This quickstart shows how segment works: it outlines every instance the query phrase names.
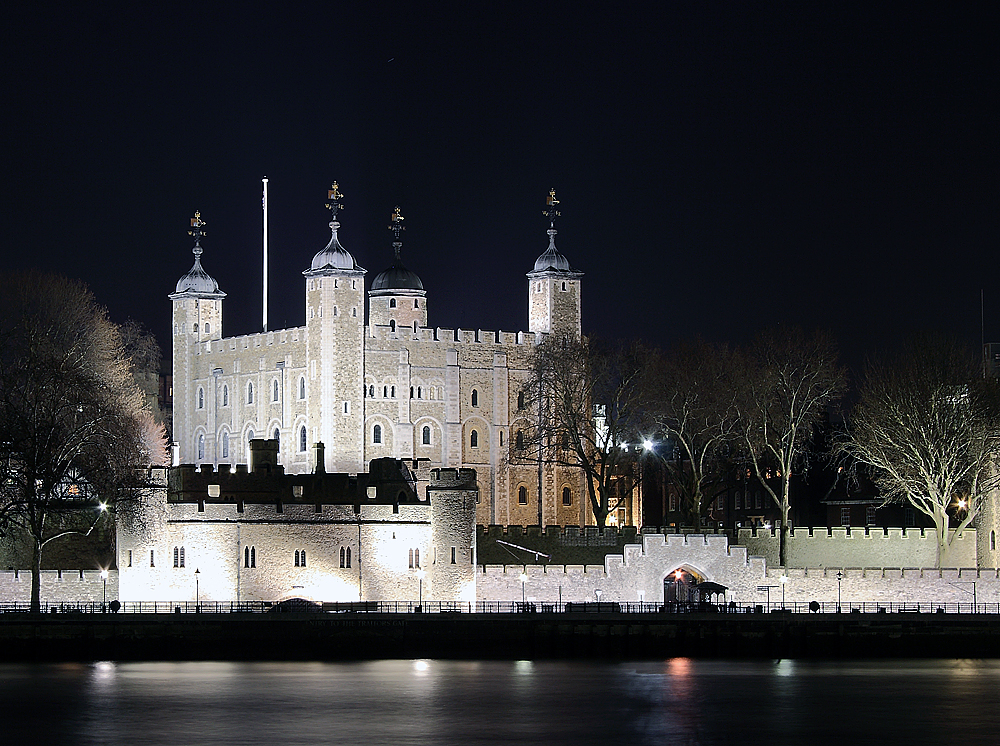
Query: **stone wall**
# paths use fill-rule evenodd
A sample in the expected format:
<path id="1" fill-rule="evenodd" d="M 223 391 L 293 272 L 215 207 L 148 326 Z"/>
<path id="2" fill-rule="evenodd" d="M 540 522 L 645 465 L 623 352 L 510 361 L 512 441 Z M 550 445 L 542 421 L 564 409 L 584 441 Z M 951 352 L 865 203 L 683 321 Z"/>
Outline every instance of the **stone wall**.
<path id="1" fill-rule="evenodd" d="M 100 575 L 101 570 L 43 570 L 41 574 L 40 597 L 43 604 L 53 604 L 102 603 L 105 597 L 105 584 Z M 29 604 L 31 593 L 31 570 L 0 571 L 0 602 Z M 106 586 L 106 597 L 108 602 L 118 598 L 119 575 L 117 571 L 110 570 Z"/>
<path id="2" fill-rule="evenodd" d="M 788 567 L 935 567 L 937 563 L 937 539 L 932 529 L 834 528 L 796 528 L 789 531 L 787 558 Z M 776 529 L 741 529 L 738 533 L 738 543 L 746 548 L 751 555 L 764 557 L 772 568 L 779 565 L 778 554 L 779 537 Z M 954 540 L 947 564 L 952 567 L 977 567 L 977 537 L 975 529 L 967 529 Z"/>

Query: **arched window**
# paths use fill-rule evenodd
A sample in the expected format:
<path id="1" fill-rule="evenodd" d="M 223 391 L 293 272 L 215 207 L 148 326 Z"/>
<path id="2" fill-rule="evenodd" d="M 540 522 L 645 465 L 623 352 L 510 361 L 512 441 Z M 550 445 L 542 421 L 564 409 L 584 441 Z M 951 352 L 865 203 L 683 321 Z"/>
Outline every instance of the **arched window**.
<path id="1" fill-rule="evenodd" d="M 502 447 L 504 444 L 504 434 L 503 430 L 499 430 L 499 445 Z"/>
<path id="2" fill-rule="evenodd" d="M 429 426 L 424 426 L 422 429 L 422 445 L 431 445 L 431 430 Z"/>
<path id="3" fill-rule="evenodd" d="M 351 548 L 347 546 L 346 551 L 346 567 L 349 568 L 351 567 Z"/>
<path id="4" fill-rule="evenodd" d="M 368 389 L 368 394 L 370 398 L 374 398 L 375 394 L 375 389 L 374 385 L 370 385 Z"/>
<path id="5" fill-rule="evenodd" d="M 473 448 L 478 448 L 479 442 L 479 436 L 477 430 L 473 429 L 470 435 L 470 446 Z"/>
<path id="6" fill-rule="evenodd" d="M 294 555 L 294 567 L 306 567 L 306 550 L 295 550 Z"/>
<path id="7" fill-rule="evenodd" d="M 229 435 L 227 431 L 222 434 L 221 444 L 222 458 L 229 458 Z"/>
<path id="8" fill-rule="evenodd" d="M 417 397 L 418 399 L 422 399 L 422 387 L 418 386 L 417 389 Z"/>
<path id="9" fill-rule="evenodd" d="M 409 568 L 414 569 L 418 569 L 420 566 L 419 548 L 409 549 Z"/>
<path id="10" fill-rule="evenodd" d="M 197 443 L 197 447 L 198 459 L 201 460 L 205 458 L 205 438 L 204 434 L 199 434 Z"/>
<path id="11" fill-rule="evenodd" d="M 228 386 L 224 384 L 223 391 L 223 399 L 222 406 L 229 406 L 229 395 Z"/>
<path id="12" fill-rule="evenodd" d="M 415 321 L 413 321 L 413 332 L 416 333 L 418 332 L 418 323 L 415 319 Z"/>
<path id="13" fill-rule="evenodd" d="M 389 324 L 391 332 L 395 332 L 396 328 L 396 324 L 395 320 L 390 320 L 390 324 Z"/>
<path id="14" fill-rule="evenodd" d="M 244 567 L 249 569 L 250 565 L 250 547 L 246 546 L 244 549 Z"/>
<path id="15" fill-rule="evenodd" d="M 525 398 L 523 392 L 519 392 L 517 400 L 517 406 L 519 410 L 523 410 L 525 407 Z"/>
<path id="16" fill-rule="evenodd" d="M 414 299 L 414 307 L 415 309 L 419 308 L 419 301 L 418 299 Z"/>
<path id="17" fill-rule="evenodd" d="M 307 449 L 307 433 L 306 428 L 304 425 L 300 427 L 299 436 L 299 451 L 304 453 Z"/>
<path id="18" fill-rule="evenodd" d="M 199 330 L 199 326 L 196 322 L 193 326 L 193 331 L 196 335 L 197 334 Z"/>
<path id="19" fill-rule="evenodd" d="M 396 398 L 396 388 L 395 386 L 391 386 L 391 391 L 390 395 L 392 399 Z"/>
<path id="20" fill-rule="evenodd" d="M 385 386 L 383 388 L 383 398 L 388 398 L 388 388 L 389 387 Z"/>
<path id="21" fill-rule="evenodd" d="M 340 568 L 346 568 L 345 562 L 345 558 L 346 556 L 345 552 L 345 548 L 342 546 L 340 549 Z"/>
<path id="22" fill-rule="evenodd" d="M 251 545 L 250 550 L 250 568 L 256 568 L 255 555 L 255 547 Z"/>
<path id="23" fill-rule="evenodd" d="M 569 487 L 564 487 L 562 491 L 562 504 L 565 506 L 572 506 L 572 493 Z"/>
<path id="24" fill-rule="evenodd" d="M 373 444 L 382 444 L 382 429 L 380 425 L 376 424 L 373 428 Z"/>
<path id="25" fill-rule="evenodd" d="M 272 400 L 276 403 L 279 399 L 279 383 L 276 378 L 273 382 L 273 391 Z"/>
<path id="26" fill-rule="evenodd" d="M 254 400 L 253 397 L 254 394 L 252 381 L 251 383 L 248 383 L 247 394 L 247 404 L 252 404 Z"/>
<path id="27" fill-rule="evenodd" d="M 279 441 L 280 443 L 281 439 L 281 434 L 282 433 L 278 432 L 278 428 L 274 428 L 274 434 L 273 432 L 274 438 L 272 439 Z"/>
<path id="28" fill-rule="evenodd" d="M 412 385 L 410 388 L 410 398 L 413 399 L 414 397 L 414 388 Z"/>
<path id="29" fill-rule="evenodd" d="M 299 399 L 305 400 L 306 396 L 306 386 L 304 377 L 300 377 L 299 386 Z"/>
<path id="30" fill-rule="evenodd" d="M 396 300 L 395 298 L 391 298 L 389 301 L 389 307 L 391 308 L 395 308 L 397 307 Z"/>
<path id="31" fill-rule="evenodd" d="M 471 405 L 474 407 L 478 407 L 478 399 L 479 397 L 477 389 L 473 389 L 471 393 Z"/>
<path id="32" fill-rule="evenodd" d="M 197 396 L 198 400 L 197 409 L 204 409 L 204 390 L 199 387 Z"/>
<path id="33" fill-rule="evenodd" d="M 520 450 L 525 448 L 524 436 L 522 431 L 517 431 L 516 436 L 516 448 Z"/>
<path id="34" fill-rule="evenodd" d="M 525 506 L 528 502 L 528 492 L 526 486 L 520 486 L 518 489 L 518 503 Z"/>
<path id="35" fill-rule="evenodd" d="M 248 430 L 248 443 L 253 440 L 255 439 L 255 433 L 253 429 Z"/>
<path id="36" fill-rule="evenodd" d="M 205 323 L 204 328 L 204 332 L 207 334 L 211 333 L 210 332 L 210 325 L 209 323 Z"/>

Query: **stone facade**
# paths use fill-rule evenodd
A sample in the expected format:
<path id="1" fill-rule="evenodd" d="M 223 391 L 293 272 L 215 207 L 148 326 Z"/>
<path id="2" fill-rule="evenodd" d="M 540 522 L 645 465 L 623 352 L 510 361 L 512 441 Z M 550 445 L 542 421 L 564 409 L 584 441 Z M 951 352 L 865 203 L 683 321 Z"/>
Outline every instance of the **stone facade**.
<path id="1" fill-rule="evenodd" d="M 290 474 L 310 471 L 312 444 L 324 443 L 327 472 L 363 473 L 372 460 L 385 457 L 424 461 L 431 467 L 474 468 L 479 476 L 478 523 L 583 525 L 594 523 L 579 470 L 556 466 L 510 466 L 506 457 L 519 429 L 530 427 L 533 415 L 518 406 L 518 392 L 527 378 L 531 350 L 549 333 L 581 334 L 581 273 L 571 269 L 554 244 L 555 229 L 549 229 L 550 244 L 527 276 L 529 331 L 517 333 L 428 327 L 428 298 L 418 278 L 400 265 L 378 275 L 372 283 L 366 322 L 365 271 L 339 243 L 336 214 L 330 244 L 316 255 L 305 273 L 305 326 L 237 337 L 224 337 L 222 304 L 225 295 L 200 266 L 200 232 L 195 265 L 178 283 L 173 295 L 173 437 L 176 443 L 175 464 L 209 465 L 219 468 L 248 461 L 248 442 L 255 437 L 280 441 L 279 461 Z M 569 505 L 562 495 L 568 486 Z"/>

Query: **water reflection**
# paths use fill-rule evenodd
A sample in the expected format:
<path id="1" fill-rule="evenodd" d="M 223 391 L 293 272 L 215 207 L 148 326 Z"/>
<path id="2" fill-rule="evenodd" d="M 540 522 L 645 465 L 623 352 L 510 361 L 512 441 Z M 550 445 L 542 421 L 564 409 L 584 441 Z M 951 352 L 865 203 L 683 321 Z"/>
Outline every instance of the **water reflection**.
<path id="1" fill-rule="evenodd" d="M 998 690 L 1000 663 L 976 661 L 898 661 L 831 663 L 792 661 L 701 661 L 679 658 L 658 663 L 441 661 L 425 660 L 342 663 L 113 663 L 0 666 L 0 714 L 4 743 L 119 744 L 321 744 L 343 742 L 414 744 L 710 744 L 749 743 L 813 745 L 911 740 L 916 743 L 991 743 L 1000 723 L 996 708 L 982 706 L 984 694 Z"/>

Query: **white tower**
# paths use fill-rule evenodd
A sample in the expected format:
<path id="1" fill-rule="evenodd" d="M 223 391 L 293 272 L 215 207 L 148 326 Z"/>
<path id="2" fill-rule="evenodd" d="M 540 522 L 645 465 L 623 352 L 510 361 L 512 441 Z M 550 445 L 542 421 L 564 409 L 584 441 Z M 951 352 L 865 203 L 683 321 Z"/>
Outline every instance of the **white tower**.
<path id="1" fill-rule="evenodd" d="M 581 278 L 583 273 L 572 269 L 567 259 L 556 249 L 554 219 L 561 214 L 555 209 L 559 203 L 552 188 L 549 193 L 547 201 L 548 209 L 543 213 L 550 219 L 550 226 L 548 230 L 549 246 L 536 260 L 533 271 L 528 273 L 528 306 L 529 330 L 538 334 L 565 334 L 577 339 L 581 336 Z"/>
<path id="2" fill-rule="evenodd" d="M 366 271 L 356 264 L 354 257 L 339 243 L 337 214 L 342 208 L 342 195 L 335 181 L 328 193 L 332 236 L 326 247 L 314 256 L 310 268 L 302 273 L 306 276 L 307 380 L 311 440 L 324 442 L 326 471 L 355 473 L 364 471 L 363 439 L 364 407 L 363 391 L 364 371 L 364 278 Z"/>

